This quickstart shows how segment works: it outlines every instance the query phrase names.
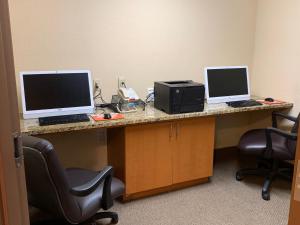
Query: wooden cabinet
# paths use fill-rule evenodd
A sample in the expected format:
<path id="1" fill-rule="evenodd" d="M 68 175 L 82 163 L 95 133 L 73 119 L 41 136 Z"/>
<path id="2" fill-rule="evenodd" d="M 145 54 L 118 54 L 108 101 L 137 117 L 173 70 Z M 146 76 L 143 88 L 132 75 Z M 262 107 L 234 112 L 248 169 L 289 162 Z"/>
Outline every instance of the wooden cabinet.
<path id="1" fill-rule="evenodd" d="M 134 198 L 135 195 L 139 197 L 145 195 L 169 190 L 179 185 L 184 187 L 184 183 L 191 184 L 195 181 L 212 176 L 214 139 L 215 117 L 203 117 L 204 118 L 178 120 L 173 122 L 165 122 L 150 124 L 131 126 L 123 128 L 114 128 L 108 130 L 108 158 L 109 164 L 113 165 L 116 171 L 116 176 L 123 180 L 126 187 L 125 194 L 125 198 Z"/>

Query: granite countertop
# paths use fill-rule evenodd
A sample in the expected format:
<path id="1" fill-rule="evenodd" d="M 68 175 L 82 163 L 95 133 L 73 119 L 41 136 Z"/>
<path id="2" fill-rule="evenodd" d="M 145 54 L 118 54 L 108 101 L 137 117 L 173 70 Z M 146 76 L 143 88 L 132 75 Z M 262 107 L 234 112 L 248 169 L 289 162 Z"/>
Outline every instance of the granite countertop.
<path id="1" fill-rule="evenodd" d="M 228 106 L 224 103 L 219 104 L 205 104 L 204 112 L 199 112 L 179 114 L 170 115 L 156 109 L 151 105 L 147 106 L 144 111 L 140 109 L 136 112 L 124 114 L 125 118 L 118 120 L 95 121 L 91 118 L 89 122 L 82 122 L 76 123 L 64 124 L 45 126 L 39 126 L 37 119 L 20 120 L 21 132 L 25 134 L 32 135 L 55 133 L 72 131 L 89 129 L 98 128 L 105 128 L 126 126 L 130 125 L 151 123 L 155 122 L 164 121 L 169 121 L 187 118 L 194 118 L 208 116 L 215 116 L 227 114 L 231 114 L 241 112 L 259 111 L 264 110 L 288 109 L 293 107 L 293 103 L 284 103 L 276 105 L 264 105 L 251 107 L 239 108 L 233 108 Z M 101 113 L 104 112 L 100 110 L 95 113 Z M 110 112 L 109 109 L 106 109 L 107 112 Z"/>

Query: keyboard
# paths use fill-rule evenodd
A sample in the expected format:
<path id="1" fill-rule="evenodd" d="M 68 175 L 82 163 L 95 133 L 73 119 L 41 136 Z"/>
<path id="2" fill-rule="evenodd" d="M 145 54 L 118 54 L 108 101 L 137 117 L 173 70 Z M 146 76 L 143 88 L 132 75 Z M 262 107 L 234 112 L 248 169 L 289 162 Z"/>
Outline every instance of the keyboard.
<path id="1" fill-rule="evenodd" d="M 231 102 L 227 102 L 227 105 L 234 108 L 247 107 L 259 106 L 263 104 L 252 99 L 249 100 L 237 101 Z"/>
<path id="2" fill-rule="evenodd" d="M 39 122 L 40 126 L 52 125 L 59 124 L 74 123 L 79 122 L 90 121 L 89 116 L 88 118 L 87 114 L 76 114 L 74 115 L 69 115 L 59 116 L 47 117 L 39 118 Z"/>

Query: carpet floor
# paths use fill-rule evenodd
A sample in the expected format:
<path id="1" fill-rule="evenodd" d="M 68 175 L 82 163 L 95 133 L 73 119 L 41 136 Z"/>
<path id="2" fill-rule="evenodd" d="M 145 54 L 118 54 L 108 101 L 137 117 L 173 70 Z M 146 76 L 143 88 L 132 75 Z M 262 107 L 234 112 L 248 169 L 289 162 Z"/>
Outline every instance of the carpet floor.
<path id="1" fill-rule="evenodd" d="M 247 177 L 244 181 L 240 182 L 235 180 L 235 172 L 240 166 L 236 154 L 218 153 L 215 162 L 214 174 L 209 183 L 203 184 L 189 188 L 125 203 L 116 202 L 112 210 L 119 214 L 119 224 L 122 225 L 287 225 L 289 209 L 291 183 L 281 180 L 276 180 L 272 186 L 271 197 L 271 201 L 264 201 L 261 197 L 261 190 L 263 178 Z"/>
<path id="2" fill-rule="evenodd" d="M 287 225 L 290 201 L 290 195 L 291 183 L 280 179 L 276 180 L 272 186 L 271 197 L 271 201 L 264 201 L 261 197 L 261 191 L 263 178 L 251 177 L 246 177 L 244 181 L 240 182 L 235 180 L 235 173 L 241 165 L 252 164 L 251 160 L 239 160 L 236 151 L 225 151 L 218 150 L 215 155 L 214 170 L 214 174 L 209 183 L 203 184 L 180 190 L 132 201 L 127 203 L 121 203 L 116 201 L 111 211 L 117 212 L 119 216 L 119 225 Z M 98 225 L 109 224 L 110 220 L 99 220 Z M 59 223 L 49 223 L 52 225 L 63 225 Z"/>

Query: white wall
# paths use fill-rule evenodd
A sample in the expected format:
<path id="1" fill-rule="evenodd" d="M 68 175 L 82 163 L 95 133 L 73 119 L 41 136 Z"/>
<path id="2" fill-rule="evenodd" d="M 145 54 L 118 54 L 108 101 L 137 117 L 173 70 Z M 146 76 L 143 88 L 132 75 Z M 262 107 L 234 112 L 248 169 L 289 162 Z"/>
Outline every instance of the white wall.
<path id="1" fill-rule="evenodd" d="M 299 27 L 300 15 L 300 0 L 259 0 L 258 3 L 254 58 L 254 64 L 252 80 L 252 85 L 254 92 L 261 96 L 270 96 L 278 99 L 282 99 L 295 103 L 292 113 L 295 117 L 300 111 L 300 54 L 300 31 Z"/>
<path id="2" fill-rule="evenodd" d="M 140 96 L 145 96 L 147 87 L 153 86 L 153 81 L 162 80 L 191 79 L 197 81 L 203 81 L 203 70 L 204 66 L 227 65 L 247 65 L 252 66 L 254 45 L 254 37 L 256 22 L 256 0 L 124 0 L 48 0 L 40 1 L 32 0 L 20 1 L 10 0 L 10 7 L 16 72 L 27 70 L 48 70 L 86 68 L 91 70 L 94 78 L 100 80 L 105 99 L 109 101 L 112 94 L 116 92 L 117 82 L 117 76 L 124 76 L 127 80 L 127 85 L 135 88 Z M 78 132 L 45 136 L 53 142 L 65 165 L 98 169 L 105 163 L 106 155 L 105 132 L 96 130 L 92 130 L 88 132 Z M 218 118 L 217 124 L 216 147 L 232 146 L 236 144 L 240 136 L 247 128 L 249 121 L 249 115 L 238 114 L 231 116 Z"/>
<path id="3" fill-rule="evenodd" d="M 10 0 L 16 69 L 17 72 L 24 70 L 48 70 L 82 68 L 91 69 L 94 78 L 100 80 L 106 100 L 110 100 L 111 93 L 116 92 L 117 82 L 117 76 L 124 76 L 127 80 L 128 85 L 134 87 L 141 96 L 145 96 L 147 87 L 153 87 L 153 81 L 161 80 L 192 79 L 196 81 L 203 81 L 203 66 L 224 65 L 252 65 L 256 9 L 256 1 L 252 0 L 127 0 L 120 1 L 116 0 L 57 0 L 37 1 L 33 0 L 15 1 Z"/>

